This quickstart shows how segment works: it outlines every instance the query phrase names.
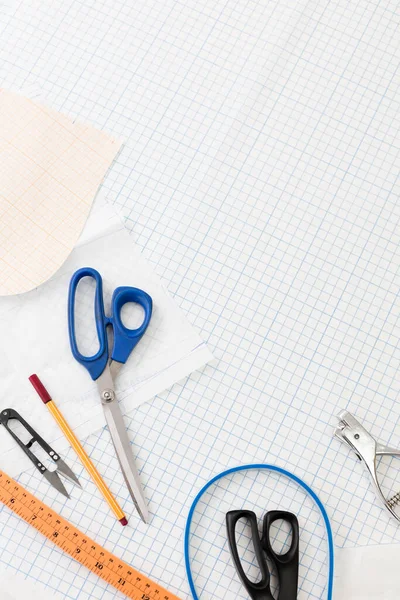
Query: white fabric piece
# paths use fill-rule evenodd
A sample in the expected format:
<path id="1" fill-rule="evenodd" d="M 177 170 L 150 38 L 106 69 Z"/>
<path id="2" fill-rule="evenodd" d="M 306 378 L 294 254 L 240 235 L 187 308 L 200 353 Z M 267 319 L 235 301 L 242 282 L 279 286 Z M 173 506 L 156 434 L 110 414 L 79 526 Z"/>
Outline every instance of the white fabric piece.
<path id="1" fill-rule="evenodd" d="M 116 386 L 123 412 L 127 414 L 140 404 L 146 401 L 202 366 L 213 357 L 149 266 L 112 209 L 100 200 L 95 206 L 79 245 L 72 253 L 57 275 L 37 289 L 22 296 L 0 298 L 0 328 L 6 343 L 0 348 L 0 372 L 4 399 L 0 408 L 13 407 L 59 452 L 68 447 L 68 443 L 27 379 L 30 374 L 37 373 L 67 420 L 81 440 L 105 425 L 104 417 L 96 386 L 89 374 L 73 357 L 69 346 L 67 311 L 68 286 L 72 275 L 78 268 L 88 266 L 96 268 L 103 277 L 106 314 L 110 314 L 110 299 L 115 288 L 121 285 L 131 285 L 147 291 L 153 299 L 153 314 L 147 331 L 118 375 Z M 0 427 L 0 454 L 4 468 L 13 477 L 32 465 L 4 428 Z M 84 329 L 88 334 L 85 339 L 85 354 L 93 354 L 96 335 L 93 304 L 89 288 L 77 290 L 77 307 L 84 308 L 85 314 L 77 325 L 78 333 Z"/>
<path id="2" fill-rule="evenodd" d="M 65 597 L 57 592 L 45 587 L 42 583 L 25 579 L 22 573 L 15 574 L 10 568 L 0 564 L 1 596 L 1 600 L 61 600 Z"/>
<path id="3" fill-rule="evenodd" d="M 400 545 L 396 544 L 376 545 L 372 546 L 337 549 L 336 554 L 336 572 L 334 592 L 334 600 L 394 600 L 400 597 L 400 579 L 399 575 L 400 555 Z"/>

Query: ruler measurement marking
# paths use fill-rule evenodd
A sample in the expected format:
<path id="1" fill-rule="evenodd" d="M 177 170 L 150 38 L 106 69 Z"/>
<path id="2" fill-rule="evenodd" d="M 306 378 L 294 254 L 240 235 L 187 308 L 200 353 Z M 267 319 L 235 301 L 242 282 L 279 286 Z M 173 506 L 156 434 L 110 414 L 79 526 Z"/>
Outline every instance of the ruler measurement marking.
<path id="1" fill-rule="evenodd" d="M 132 600 L 179 600 L 175 595 L 170 593 L 96 543 L 51 509 L 40 501 L 0 470 L 0 499 L 7 507 L 69 555 Z"/>

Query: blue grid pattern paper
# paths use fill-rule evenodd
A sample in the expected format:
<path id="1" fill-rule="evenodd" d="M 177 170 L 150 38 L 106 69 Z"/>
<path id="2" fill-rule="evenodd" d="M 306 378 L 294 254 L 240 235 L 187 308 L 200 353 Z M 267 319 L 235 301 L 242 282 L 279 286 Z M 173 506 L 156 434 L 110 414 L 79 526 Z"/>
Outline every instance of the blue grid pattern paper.
<path id="1" fill-rule="evenodd" d="M 399 192 L 399 12 L 395 1 L 298 0 L 220 0 L 203 2 L 171 0 L 23 0 L 5 4 L 0 21 L 0 85 L 35 95 L 56 109 L 90 122 L 126 142 L 104 185 L 105 194 L 122 215 L 130 232 L 215 356 L 217 361 L 136 410 L 127 421 L 153 519 L 147 529 L 134 515 L 106 428 L 86 441 L 92 457 L 131 518 L 129 529 L 120 530 L 71 453 L 65 457 L 86 485 L 83 493 L 73 489 L 71 501 L 63 503 L 29 470 L 19 478 L 31 490 L 111 550 L 185 599 L 190 598 L 183 567 L 183 528 L 191 500 L 208 478 L 227 467 L 250 462 L 273 462 L 296 473 L 317 491 L 331 516 L 337 546 L 399 543 L 399 529 L 377 502 L 361 465 L 332 435 L 339 409 L 350 409 L 378 439 L 400 447 L 399 364 L 400 215 Z M 303 539 L 300 599 L 323 598 L 326 575 L 326 540 L 317 512 L 293 485 L 276 477 L 246 475 L 222 484 L 205 498 L 195 518 L 193 534 L 193 568 L 202 598 L 246 598 L 229 561 L 221 514 L 228 508 L 252 507 L 260 517 L 268 508 L 293 506 L 299 513 Z M 121 597 L 60 553 L 4 509 L 0 513 L 0 561 L 27 578 L 35 579 L 69 600 L 113 599 Z M 398 467 L 394 461 L 380 465 L 387 489 L 400 489 Z M 250 573 L 254 568 L 245 529 L 239 536 Z"/>

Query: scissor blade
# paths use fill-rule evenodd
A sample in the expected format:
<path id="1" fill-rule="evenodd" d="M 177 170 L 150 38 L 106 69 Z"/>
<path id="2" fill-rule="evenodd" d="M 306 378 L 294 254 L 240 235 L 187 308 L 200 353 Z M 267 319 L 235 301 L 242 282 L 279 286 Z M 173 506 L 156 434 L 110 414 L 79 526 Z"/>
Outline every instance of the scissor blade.
<path id="1" fill-rule="evenodd" d="M 136 508 L 143 521 L 147 524 L 149 517 L 147 506 L 137 468 L 135 464 L 131 446 L 123 419 L 117 400 L 111 402 L 103 405 L 104 412 L 116 453 L 129 491 Z"/>
<path id="2" fill-rule="evenodd" d="M 78 478 L 75 475 L 68 465 L 60 458 L 59 458 L 57 462 L 57 471 L 71 482 L 79 487 L 82 488 Z"/>
<path id="3" fill-rule="evenodd" d="M 47 470 L 42 473 L 47 480 L 55 489 L 69 499 L 69 495 L 60 478 L 59 477 L 58 473 L 55 471 L 51 471 Z"/>

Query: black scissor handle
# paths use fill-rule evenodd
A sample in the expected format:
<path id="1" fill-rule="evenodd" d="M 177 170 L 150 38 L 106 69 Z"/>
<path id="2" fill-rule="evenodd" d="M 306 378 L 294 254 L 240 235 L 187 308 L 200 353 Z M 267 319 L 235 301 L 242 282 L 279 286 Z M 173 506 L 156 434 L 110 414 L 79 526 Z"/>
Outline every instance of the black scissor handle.
<path id="1" fill-rule="evenodd" d="M 45 466 L 41 463 L 30 449 L 35 442 L 39 444 L 42 448 L 55 463 L 59 460 L 59 456 L 49 445 L 21 416 L 16 410 L 9 408 L 1 410 L 0 415 L 0 421 L 25 453 L 41 474 L 47 471 Z M 28 431 L 31 436 L 31 440 L 25 444 L 9 426 L 9 420 L 16 420 Z"/>
<path id="2" fill-rule="evenodd" d="M 296 600 L 298 587 L 299 553 L 299 526 L 297 517 L 293 513 L 277 510 L 266 512 L 264 519 L 262 539 L 261 540 L 262 546 L 265 552 L 277 569 L 279 581 L 279 600 Z M 270 533 L 271 525 L 278 520 L 282 520 L 286 522 L 291 526 L 292 534 L 291 546 L 287 552 L 279 554 L 274 551 L 271 544 Z"/>
<path id="3" fill-rule="evenodd" d="M 267 563 L 263 553 L 263 549 L 259 534 L 256 515 L 253 511 L 243 510 L 230 511 L 226 514 L 227 536 L 231 554 L 237 572 L 243 584 L 252 600 L 274 600 L 270 587 L 270 575 Z M 236 542 L 236 524 L 241 519 L 245 519 L 250 523 L 251 529 L 252 541 L 256 558 L 261 572 L 261 579 L 257 582 L 251 581 L 246 575 L 243 569 Z"/>

